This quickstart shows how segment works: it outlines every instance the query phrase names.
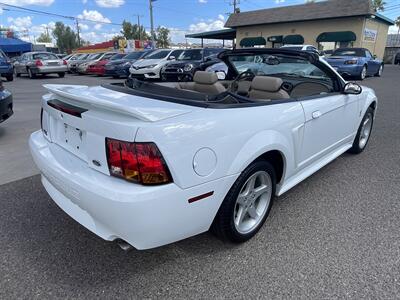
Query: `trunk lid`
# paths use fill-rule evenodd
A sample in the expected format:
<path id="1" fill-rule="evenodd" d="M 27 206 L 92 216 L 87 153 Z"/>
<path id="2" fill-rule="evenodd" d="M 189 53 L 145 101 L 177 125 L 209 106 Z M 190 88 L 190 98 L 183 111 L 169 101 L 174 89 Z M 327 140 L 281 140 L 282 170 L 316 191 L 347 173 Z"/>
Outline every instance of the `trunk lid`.
<path id="1" fill-rule="evenodd" d="M 100 87 L 93 87 L 49 84 L 44 86 L 50 93 L 44 96 L 42 102 L 43 113 L 42 118 L 42 125 L 44 136 L 51 142 L 58 145 L 66 151 L 73 154 L 86 162 L 88 166 L 105 174 L 109 174 L 106 151 L 105 140 L 107 138 L 133 142 L 139 127 L 148 125 L 155 122 L 190 112 L 192 108 L 181 105 L 127 94 Z"/>

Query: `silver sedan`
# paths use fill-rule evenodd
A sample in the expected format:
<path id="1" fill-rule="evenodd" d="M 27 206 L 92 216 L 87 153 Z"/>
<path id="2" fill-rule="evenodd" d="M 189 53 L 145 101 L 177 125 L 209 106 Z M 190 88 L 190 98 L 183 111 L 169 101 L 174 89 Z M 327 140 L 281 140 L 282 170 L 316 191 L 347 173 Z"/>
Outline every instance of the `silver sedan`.
<path id="1" fill-rule="evenodd" d="M 59 77 L 64 77 L 68 69 L 67 62 L 59 58 L 55 54 L 48 52 L 27 52 L 22 55 L 19 59 L 14 62 L 14 74 L 18 77 L 22 74 L 27 74 L 31 78 L 35 78 L 39 74 L 58 74 Z"/>

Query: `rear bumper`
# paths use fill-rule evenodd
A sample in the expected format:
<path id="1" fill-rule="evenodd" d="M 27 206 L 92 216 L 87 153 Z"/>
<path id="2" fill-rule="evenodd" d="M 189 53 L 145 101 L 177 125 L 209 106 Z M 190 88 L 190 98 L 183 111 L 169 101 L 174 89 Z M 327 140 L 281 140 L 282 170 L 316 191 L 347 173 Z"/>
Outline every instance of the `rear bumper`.
<path id="1" fill-rule="evenodd" d="M 182 189 L 174 184 L 149 187 L 133 184 L 120 179 L 108 176 L 88 167 L 86 163 L 54 144 L 47 141 L 40 130 L 31 135 L 29 143 L 32 156 L 42 175 L 42 183 L 51 197 L 64 211 L 81 224 L 105 240 L 123 239 L 138 249 L 147 249 L 163 245 L 201 233 L 208 230 L 222 201 L 237 175 L 223 178 L 187 189 Z M 213 195 L 200 201 L 189 204 L 188 199 L 211 191 L 215 191 Z"/>
<path id="2" fill-rule="evenodd" d="M 13 101 L 11 93 L 10 94 L 7 90 L 6 92 L 1 92 L 0 95 L 1 96 L 0 101 L 0 123 L 4 122 L 6 120 L 13 115 Z"/>
<path id="3" fill-rule="evenodd" d="M 332 64 L 332 66 L 339 74 L 349 76 L 357 76 L 361 73 L 363 66 L 355 65 L 337 65 Z"/>
<path id="4" fill-rule="evenodd" d="M 118 76 L 125 77 L 129 76 L 129 67 L 127 68 L 122 68 L 106 69 L 104 75 L 107 76 Z"/>
<path id="5" fill-rule="evenodd" d="M 66 72 L 68 71 L 68 67 L 64 65 L 65 66 L 48 66 L 32 68 L 31 69 L 34 74 L 42 74 L 59 73 Z"/>

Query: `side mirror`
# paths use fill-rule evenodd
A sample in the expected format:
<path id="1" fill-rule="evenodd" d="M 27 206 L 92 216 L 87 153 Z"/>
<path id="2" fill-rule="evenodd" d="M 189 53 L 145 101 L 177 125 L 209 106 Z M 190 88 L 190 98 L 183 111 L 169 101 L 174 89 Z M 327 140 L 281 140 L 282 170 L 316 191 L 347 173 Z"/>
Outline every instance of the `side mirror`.
<path id="1" fill-rule="evenodd" d="M 168 60 L 175 60 L 176 58 L 176 57 L 171 55 L 171 56 L 168 57 Z"/>
<path id="2" fill-rule="evenodd" d="M 356 95 L 361 94 L 362 90 L 362 88 L 359 84 L 351 82 L 350 82 L 346 84 L 343 90 L 343 93 L 346 94 L 352 94 Z"/>
<path id="3" fill-rule="evenodd" d="M 217 71 L 215 72 L 218 78 L 218 80 L 224 80 L 226 77 L 226 73 L 223 71 Z"/>
<path id="4" fill-rule="evenodd" d="M 373 59 L 377 59 L 377 55 L 373 55 Z"/>
<path id="5" fill-rule="evenodd" d="M 213 59 L 209 56 L 205 58 L 204 61 L 207 62 L 211 61 Z"/>

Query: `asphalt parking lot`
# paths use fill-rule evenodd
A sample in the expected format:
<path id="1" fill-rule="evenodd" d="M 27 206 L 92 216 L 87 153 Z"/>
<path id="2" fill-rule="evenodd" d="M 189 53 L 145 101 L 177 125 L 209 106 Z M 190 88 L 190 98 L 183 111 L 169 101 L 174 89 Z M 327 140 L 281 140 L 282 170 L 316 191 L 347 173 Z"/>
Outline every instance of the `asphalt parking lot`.
<path id="1" fill-rule="evenodd" d="M 375 126 L 367 150 L 360 155 L 345 154 L 276 200 L 268 220 L 257 236 L 247 243 L 240 245 L 224 244 L 208 233 L 153 250 L 124 252 L 114 243 L 103 241 L 71 219 L 50 199 L 41 184 L 27 147 L 29 133 L 39 128 L 40 96 L 44 92 L 41 83 L 74 83 L 92 85 L 113 80 L 94 77 L 67 76 L 63 79 L 53 78 L 30 80 L 22 77 L 4 85 L 14 93 L 15 115 L 0 126 L 0 299 L 27 298 L 53 299 L 58 298 L 245 298 L 302 298 L 306 299 L 339 298 L 365 298 L 394 299 L 400 296 L 400 97 L 400 67 L 387 66 L 382 78 L 369 78 L 361 84 L 374 88 L 380 100 Z"/>

